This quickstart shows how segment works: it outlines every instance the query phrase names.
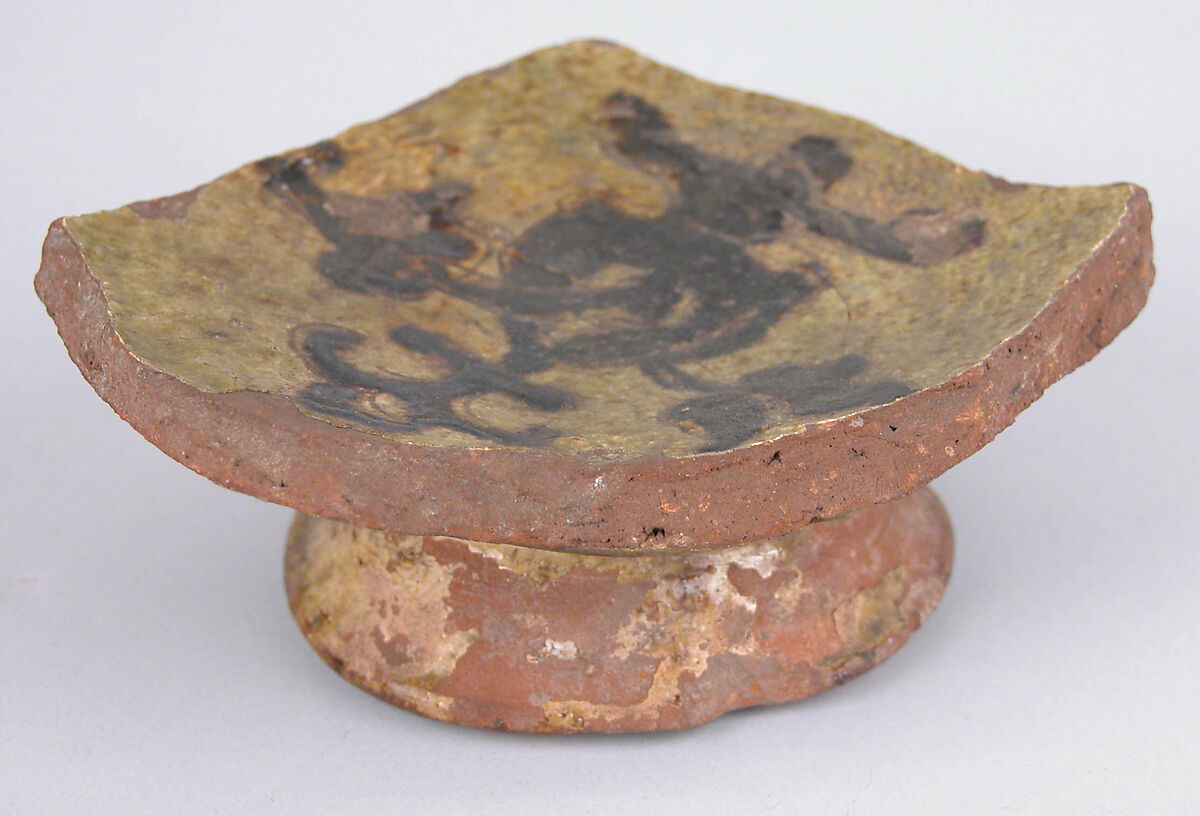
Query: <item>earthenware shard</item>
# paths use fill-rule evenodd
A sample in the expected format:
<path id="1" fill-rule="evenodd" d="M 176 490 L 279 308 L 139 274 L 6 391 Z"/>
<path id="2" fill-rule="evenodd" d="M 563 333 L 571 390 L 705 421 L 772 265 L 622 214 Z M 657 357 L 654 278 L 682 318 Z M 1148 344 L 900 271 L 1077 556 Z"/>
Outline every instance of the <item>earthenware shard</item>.
<path id="1" fill-rule="evenodd" d="M 244 166 L 189 193 L 53 223 L 37 287 L 84 375 L 120 414 L 165 452 L 221 484 L 319 516 L 386 530 L 566 550 L 690 549 L 757 541 L 912 491 L 987 442 L 1052 383 L 1107 344 L 1140 310 L 1151 282 L 1149 203 L 1134 184 L 1065 188 L 1013 184 L 980 174 L 853 119 L 770 97 L 711 85 L 607 43 L 579 42 L 538 52 L 468 78 L 411 107 L 318 144 Z"/>

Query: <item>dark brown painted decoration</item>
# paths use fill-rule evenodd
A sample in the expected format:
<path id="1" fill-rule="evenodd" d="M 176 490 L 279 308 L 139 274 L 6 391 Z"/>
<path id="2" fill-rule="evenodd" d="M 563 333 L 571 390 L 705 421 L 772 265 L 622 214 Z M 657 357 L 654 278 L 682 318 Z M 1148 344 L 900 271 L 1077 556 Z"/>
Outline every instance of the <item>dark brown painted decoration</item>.
<path id="1" fill-rule="evenodd" d="M 663 421 L 700 426 L 707 434 L 700 451 L 725 450 L 763 430 L 767 414 L 764 397 L 787 405 L 796 416 L 820 414 L 890 402 L 912 390 L 901 381 L 861 377 L 867 362 L 852 353 L 820 364 L 783 364 L 748 371 L 730 385 L 687 373 L 681 366 L 751 347 L 782 317 L 828 284 L 828 271 L 815 259 L 797 268 L 773 271 L 745 251 L 745 244 L 771 242 L 789 219 L 852 250 L 906 264 L 942 261 L 981 244 L 985 222 L 971 213 L 949 218 L 937 209 L 915 211 L 939 224 L 938 231 L 900 231 L 901 218 L 884 223 L 829 205 L 821 192 L 850 172 L 854 162 L 832 138 L 803 134 L 760 167 L 707 153 L 681 142 L 661 110 L 637 96 L 619 91 L 608 96 L 598 114 L 607 129 L 605 148 L 644 173 L 668 177 L 677 192 L 663 213 L 651 218 L 628 214 L 599 196 L 542 218 L 497 252 L 501 280 L 481 285 L 451 269 L 479 262 L 487 237 L 474 234 L 455 210 L 472 192 L 466 181 L 447 180 L 425 189 L 404 191 L 389 201 L 352 197 L 333 200 L 312 180 L 308 167 L 335 173 L 346 157 L 336 141 L 323 142 L 298 156 L 264 160 L 267 188 L 299 209 L 335 248 L 317 258 L 316 269 L 336 285 L 352 291 L 406 299 L 437 292 L 481 306 L 497 317 L 508 351 L 495 363 L 461 350 L 450 335 L 403 323 L 390 329 L 387 339 L 411 352 L 436 358 L 451 374 L 443 379 L 386 376 L 357 368 L 338 353 L 363 343 L 365 337 L 352 327 L 313 325 L 297 327 L 294 344 L 320 381 L 305 388 L 299 399 L 312 411 L 381 430 L 411 432 L 442 426 L 487 441 L 538 448 L 561 432 L 541 424 L 512 430 L 486 425 L 458 413 L 454 402 L 479 394 L 502 393 L 538 411 L 555 411 L 580 403 L 580 395 L 528 379 L 556 364 L 588 369 L 614 365 L 634 366 L 663 389 L 691 395 L 660 414 Z M 400 406 L 399 417 L 359 407 L 381 394 Z M 600 323 L 580 321 L 581 314 L 614 309 L 625 319 Z M 598 282 L 605 270 L 618 265 L 630 271 L 620 280 Z M 392 206 L 396 218 L 380 217 Z"/>
<path id="2" fill-rule="evenodd" d="M 623 732 L 692 727 L 737 707 L 796 700 L 844 683 L 892 655 L 941 600 L 953 557 L 949 520 L 926 483 L 991 440 L 1050 385 L 1112 340 L 1140 311 L 1152 280 L 1149 199 L 1135 184 L 1064 188 L 1014 184 L 971 170 L 849 117 L 700 81 L 609 43 L 581 42 L 550 48 L 467 78 L 417 104 L 308 147 L 254 162 L 189 192 L 52 223 L 36 285 L 74 361 L 99 394 L 157 447 L 220 484 L 297 509 L 284 568 L 291 612 L 318 655 L 353 683 L 394 704 L 443 721 L 506 731 Z"/>
<path id="3" fill-rule="evenodd" d="M 907 493 L 986 443 L 1049 385 L 1111 339 L 1140 309 L 1152 276 L 1146 194 L 1130 184 L 1058 189 L 1000 182 L 845 116 L 700 81 L 612 44 L 581 42 L 547 49 L 469 77 L 417 104 L 304 149 L 253 162 L 191 192 L 54 223 L 37 285 L 74 358 L 104 398 L 161 449 L 219 483 L 317 515 L 397 532 L 577 551 L 691 549 L 752 542 Z"/>

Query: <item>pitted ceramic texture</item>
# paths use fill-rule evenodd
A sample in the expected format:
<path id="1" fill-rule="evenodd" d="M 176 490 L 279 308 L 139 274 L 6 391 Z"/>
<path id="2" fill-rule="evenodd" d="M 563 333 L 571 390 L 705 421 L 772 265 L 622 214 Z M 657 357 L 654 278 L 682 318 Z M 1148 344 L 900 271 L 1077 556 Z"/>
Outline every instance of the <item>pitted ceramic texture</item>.
<path id="1" fill-rule="evenodd" d="M 66 226 L 103 290 L 115 329 L 130 354 L 200 391 L 281 394 L 310 417 L 404 442 L 437 447 L 502 448 L 623 460 L 727 450 L 797 432 L 812 423 L 866 410 L 957 377 L 1027 325 L 1122 218 L 1129 185 L 1065 188 L 1012 185 L 973 171 L 856 120 L 791 102 L 705 83 L 608 43 L 575 43 L 542 51 L 464 80 L 413 107 L 299 151 L 250 164 L 177 199 L 67 219 Z"/>
<path id="2" fill-rule="evenodd" d="M 767 541 L 706 552 L 627 555 L 577 555 L 449 538 L 393 535 L 299 514 L 289 538 L 286 574 L 289 600 L 296 620 L 317 652 L 347 679 L 389 702 L 439 720 L 502 730 L 567 732 L 660 730 L 696 726 L 734 708 L 800 699 L 843 683 L 885 660 L 925 620 L 942 596 L 953 556 L 947 516 L 931 490 L 922 488 L 911 495 Z"/>

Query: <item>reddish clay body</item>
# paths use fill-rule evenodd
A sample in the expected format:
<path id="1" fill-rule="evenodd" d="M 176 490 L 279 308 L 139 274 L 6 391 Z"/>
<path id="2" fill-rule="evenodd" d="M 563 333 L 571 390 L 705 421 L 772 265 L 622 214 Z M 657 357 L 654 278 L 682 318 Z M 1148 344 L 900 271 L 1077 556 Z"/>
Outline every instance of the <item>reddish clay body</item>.
<path id="1" fill-rule="evenodd" d="M 987 444 L 1054 382 L 1093 356 L 1138 315 L 1154 278 L 1148 194 L 1133 183 L 1063 188 L 1005 182 L 842 115 L 698 80 L 612 44 L 587 41 L 549 48 L 473 76 L 391 115 L 302 148 L 247 164 L 189 192 L 51 223 L 35 285 L 79 371 L 116 412 L 162 451 L 217 483 L 300 511 L 288 541 L 286 577 L 291 610 L 315 650 L 349 680 L 392 703 L 447 722 L 518 731 L 640 731 L 693 727 L 734 708 L 798 699 L 846 681 L 892 654 L 939 602 L 951 567 L 951 529 L 927 482 Z"/>
<path id="2" fill-rule="evenodd" d="M 889 657 L 938 604 L 951 568 L 952 539 L 947 516 L 932 491 L 924 487 L 911 495 L 768 541 L 721 550 L 617 556 L 581 556 L 448 538 L 390 535 L 299 514 L 289 538 L 286 572 L 289 602 L 302 630 L 318 653 L 347 679 L 387 701 L 430 717 L 478 727 L 523 731 L 642 731 L 694 727 L 734 708 L 796 700 L 845 682 Z"/>

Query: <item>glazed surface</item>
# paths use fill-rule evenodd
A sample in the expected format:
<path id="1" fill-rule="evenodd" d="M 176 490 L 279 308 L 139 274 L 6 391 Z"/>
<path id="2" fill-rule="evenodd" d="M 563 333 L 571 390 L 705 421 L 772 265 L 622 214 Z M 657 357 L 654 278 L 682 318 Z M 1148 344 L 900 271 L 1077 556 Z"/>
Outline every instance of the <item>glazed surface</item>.
<path id="1" fill-rule="evenodd" d="M 1027 325 L 1120 218 L 1130 193 L 1126 185 L 1059 189 L 1000 183 L 857 121 L 806 106 L 704 83 L 617 47 L 583 42 L 536 53 L 494 71 L 475 75 L 415 106 L 303 150 L 248 165 L 165 207 L 154 202 L 66 220 L 66 226 L 107 297 L 116 332 L 139 360 L 201 390 L 279 393 L 312 417 L 419 445 L 522 449 L 625 460 L 718 451 L 799 431 L 811 423 L 884 404 L 957 376 Z"/>
<path id="2" fill-rule="evenodd" d="M 1149 200 L 1135 185 L 1065 188 L 1014 185 L 964 168 L 862 122 L 798 104 L 705 83 L 613 45 L 585 42 L 548 49 L 464 80 L 416 105 L 304 149 L 254 162 L 190 193 L 56 222 L 47 237 L 36 286 L 78 366 L 103 398 L 162 450 L 220 484 L 317 515 L 375 528 L 575 551 L 693 549 L 754 541 L 908 493 L 988 442 L 1052 383 L 1106 345 L 1141 309 L 1152 279 Z"/>

